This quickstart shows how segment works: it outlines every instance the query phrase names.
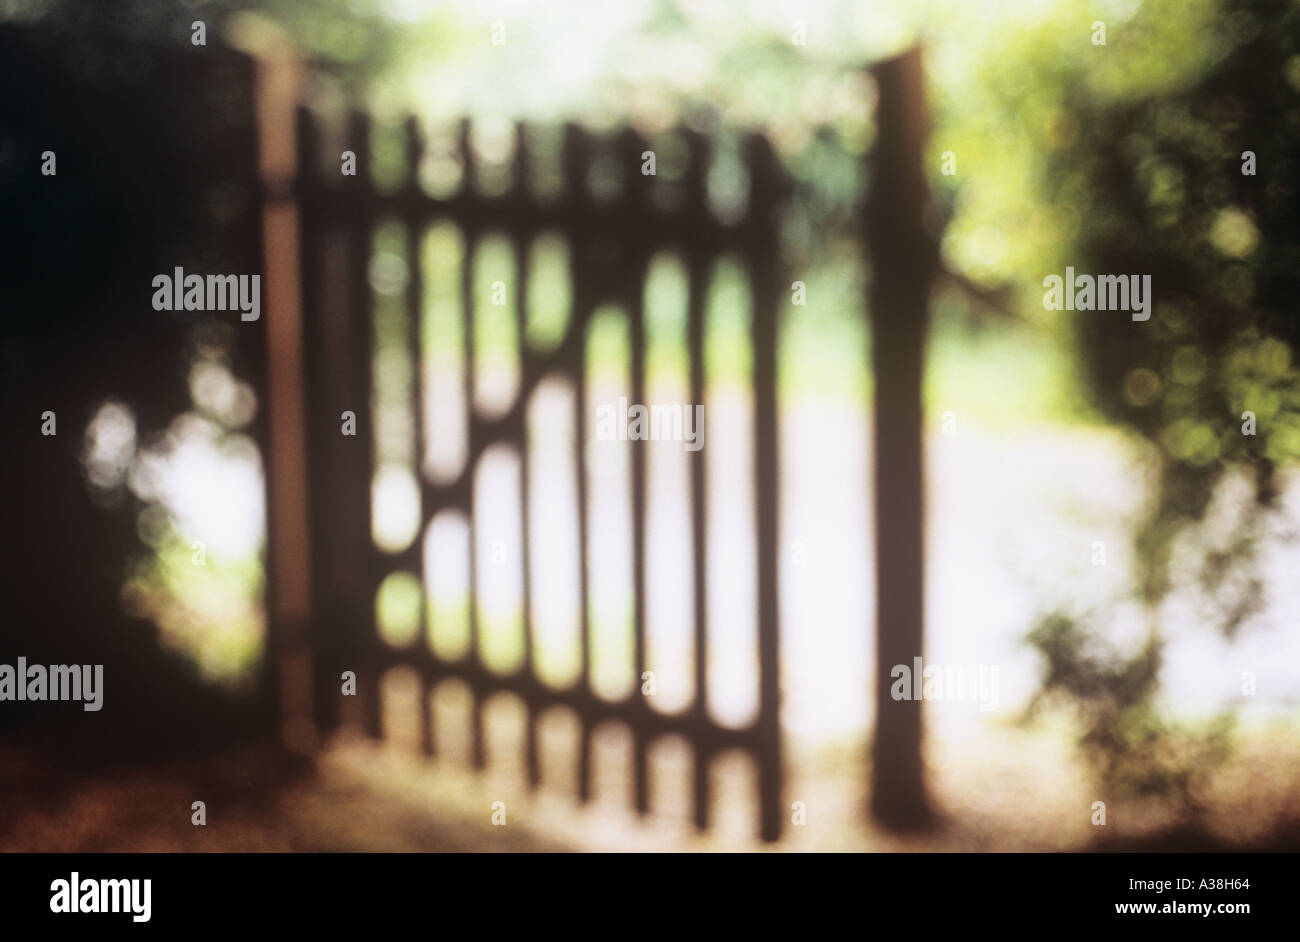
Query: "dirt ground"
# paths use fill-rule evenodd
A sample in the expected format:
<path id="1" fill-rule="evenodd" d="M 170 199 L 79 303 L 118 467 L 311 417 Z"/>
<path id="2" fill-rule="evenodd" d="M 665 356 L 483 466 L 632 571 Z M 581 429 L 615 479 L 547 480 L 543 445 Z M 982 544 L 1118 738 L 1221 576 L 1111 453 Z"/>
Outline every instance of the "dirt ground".
<path id="1" fill-rule="evenodd" d="M 790 757 L 786 802 L 802 802 L 804 825 L 791 825 L 775 846 L 756 841 L 752 789 L 744 762 L 723 758 L 714 766 L 713 826 L 701 834 L 688 823 L 689 755 L 671 748 L 652 757 L 652 814 L 643 820 L 629 812 L 626 753 L 618 742 L 597 742 L 594 773 L 595 801 L 583 807 L 574 799 L 571 784 L 547 773 L 564 758 L 549 750 L 542 789 L 529 791 L 517 763 L 497 761 L 502 752 L 489 750 L 489 769 L 474 773 L 457 757 L 427 759 L 400 739 L 379 744 L 345 733 L 309 761 L 268 745 L 212 757 L 169 760 L 144 767 L 108 768 L 74 778 L 28 749 L 0 747 L 0 851 L 391 851 L 395 852 L 760 850 L 819 851 L 971 851 L 1300 849 L 1300 748 L 1264 739 L 1242 746 L 1232 764 L 1215 781 L 1202 823 L 1189 829 L 1155 806 L 1109 801 L 1105 829 L 1090 823 L 1096 794 L 1067 751 L 1018 730 L 1004 736 L 947 744 L 944 765 L 931 764 L 930 785 L 941 820 L 926 834 L 896 837 L 867 823 L 864 749 L 860 744 Z M 191 824 L 195 800 L 206 803 L 206 826 Z"/>

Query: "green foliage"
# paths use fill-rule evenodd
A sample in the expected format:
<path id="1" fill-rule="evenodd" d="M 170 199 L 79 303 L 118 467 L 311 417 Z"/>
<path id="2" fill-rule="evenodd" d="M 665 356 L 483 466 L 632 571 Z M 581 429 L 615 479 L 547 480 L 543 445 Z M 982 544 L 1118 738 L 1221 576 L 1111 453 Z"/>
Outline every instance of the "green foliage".
<path id="1" fill-rule="evenodd" d="M 1090 402 L 1105 419 L 1146 439 L 1154 462 L 1153 497 L 1134 529 L 1136 555 L 1135 592 L 1150 613 L 1151 638 L 1141 651 L 1127 659 L 1097 644 L 1098 630 L 1057 612 L 1047 616 L 1027 636 L 1048 665 L 1043 687 L 1031 709 L 1063 705 L 1080 720 L 1080 745 L 1101 780 L 1129 794 L 1162 796 L 1189 812 L 1205 773 L 1228 754 L 1231 719 L 1224 714 L 1200 729 L 1168 722 L 1155 707 L 1160 661 L 1159 605 L 1175 587 L 1200 593 L 1204 622 L 1231 638 L 1262 604 L 1258 559 L 1265 520 L 1277 502 L 1276 469 L 1300 460 L 1300 371 L 1296 367 L 1300 323 L 1300 205 L 1295 182 L 1300 141 L 1300 16 L 1294 4 L 1279 0 L 1173 3 L 1150 0 L 1119 28 L 1112 24 L 1109 46 L 1075 53 L 1044 73 L 1052 82 L 1039 118 L 1043 135 L 1035 187 L 1060 227 L 1042 269 L 1024 271 L 1027 296 L 1041 291 L 1030 278 L 1071 265 L 1080 273 L 1150 274 L 1155 305 L 1149 322 L 1132 322 L 1127 312 L 1078 311 L 1069 323 Z M 1230 479 L 1245 479 L 1254 490 L 1224 527 L 1212 519 Z M 1255 155 L 1255 175 L 1242 173 L 1247 150 Z M 1255 434 L 1246 434 L 1246 411 L 1254 414 Z"/>
<path id="2" fill-rule="evenodd" d="M 1095 626 L 1086 626 L 1063 612 L 1052 612 L 1042 618 L 1026 639 L 1044 657 L 1046 668 L 1044 682 L 1026 709 L 1026 720 L 1053 706 L 1067 710 L 1078 723 L 1080 749 L 1102 788 L 1116 797 L 1152 797 L 1168 801 L 1184 814 L 1192 814 L 1198 809 L 1198 796 L 1209 774 L 1228 757 L 1233 717 L 1222 713 L 1207 724 L 1174 723 L 1153 706 L 1161 659 L 1161 643 L 1152 636 L 1136 653 L 1126 657 L 1098 641 Z"/>
<path id="3" fill-rule="evenodd" d="M 1293 4 L 1244 2 L 1213 4 L 1218 41 L 1199 74 L 1177 85 L 1118 97 L 1105 76 L 1069 85 L 1064 104 L 1079 128 L 1074 143 L 1048 157 L 1049 194 L 1079 219 L 1074 251 L 1066 256 L 1080 271 L 1151 274 L 1155 304 L 1151 321 L 1134 325 L 1123 312 L 1082 312 L 1073 324 L 1092 399 L 1104 415 L 1141 433 L 1155 446 L 1164 467 L 1155 509 L 1138 538 L 1153 546 L 1178 531 L 1169 523 L 1201 520 L 1222 475 L 1231 467 L 1246 467 L 1257 477 L 1259 502 L 1271 502 L 1274 467 L 1300 459 L 1300 374 L 1294 353 L 1300 337 L 1300 211 L 1295 180 L 1300 140 L 1300 89 L 1292 80 L 1300 62 L 1300 20 Z M 1145 35 L 1164 34 L 1172 11 L 1164 4 L 1149 4 L 1128 27 Z M 1257 155 L 1257 175 L 1242 174 L 1244 151 Z M 1257 431 L 1252 437 L 1241 430 L 1246 410 L 1256 415 Z M 1143 558 L 1158 566 L 1162 554 L 1150 551 Z"/>

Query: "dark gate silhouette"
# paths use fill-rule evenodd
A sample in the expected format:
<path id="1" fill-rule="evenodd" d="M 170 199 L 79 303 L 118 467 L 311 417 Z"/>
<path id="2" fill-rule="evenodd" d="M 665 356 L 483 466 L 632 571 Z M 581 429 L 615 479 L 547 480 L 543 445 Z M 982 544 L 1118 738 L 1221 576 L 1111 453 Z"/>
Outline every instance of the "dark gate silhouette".
<path id="1" fill-rule="evenodd" d="M 578 793 L 589 798 L 591 731 L 607 720 L 623 721 L 634 735 L 635 808 L 649 810 L 647 747 L 657 736 L 681 734 L 695 753 L 694 816 L 701 827 L 708 823 L 708 761 L 720 750 L 738 748 L 751 754 L 759 770 L 762 834 L 772 840 L 779 832 L 780 751 L 777 682 L 775 360 L 776 301 L 782 282 L 774 201 L 782 188 L 776 162 L 764 137 L 745 142 L 751 199 L 743 219 L 727 225 L 710 213 L 706 197 L 707 139 L 683 130 L 690 158 L 682 177 L 686 197 L 677 209 L 656 209 L 649 190 L 656 178 L 639 173 L 649 144 L 627 130 L 614 139 L 614 158 L 630 169 L 620 197 L 601 205 L 587 185 L 599 148 L 581 128 L 568 125 L 563 136 L 564 191 L 555 201 L 541 201 L 528 187 L 530 156 L 527 128 L 517 127 L 514 187 L 498 197 L 481 195 L 469 122 L 462 123 L 457 153 L 464 170 L 461 190 L 442 200 L 426 193 L 417 180 L 424 144 L 416 120 L 405 121 L 406 178 L 397 192 L 380 192 L 367 172 L 330 181 L 312 170 L 320 165 L 316 121 L 300 113 L 301 166 L 302 250 L 309 372 L 314 370 L 312 464 L 322 472 L 313 519 L 332 529 L 329 518 L 368 505 L 373 454 L 344 474 L 344 451 L 373 446 L 362 404 L 372 384 L 365 340 L 372 335 L 373 302 L 365 272 L 372 229 L 383 219 L 400 220 L 407 237 L 405 301 L 410 350 L 419 350 L 423 288 L 420 243 L 426 226 L 449 219 L 463 235 L 467 259 L 487 233 L 505 233 L 516 251 L 515 343 L 520 355 L 519 395 L 503 415 L 485 415 L 475 404 L 475 306 L 468 264 L 462 281 L 464 397 L 469 406 L 467 459 L 456 479 L 435 485 L 420 473 L 421 533 L 441 510 L 456 509 L 469 521 L 470 649 L 465 659 L 443 660 L 425 643 L 394 649 L 375 631 L 373 598 L 390 572 L 424 573 L 422 538 L 395 555 L 358 540 L 361 518 L 335 523 L 353 528 L 346 545 L 371 547 L 361 599 L 327 599 L 323 609 L 332 629 L 321 639 L 319 721 L 328 726 L 336 722 L 336 679 L 345 664 L 363 664 L 367 730 L 382 735 L 375 677 L 392 665 L 414 666 L 423 682 L 421 734 L 425 751 L 436 751 L 428 691 L 443 678 L 459 678 L 473 690 L 473 757 L 480 767 L 485 759 L 481 707 L 488 696 L 507 690 L 528 704 L 527 767 L 531 784 L 540 781 L 536 717 L 551 706 L 567 706 L 582 720 Z M 755 475 L 759 630 L 760 700 L 757 720 L 743 729 L 720 725 L 707 713 L 705 450 L 690 453 L 692 546 L 694 550 L 695 698 L 687 712 L 672 715 L 652 709 L 638 689 L 620 702 L 600 698 L 591 686 L 586 443 L 593 430 L 587 400 L 586 337 L 592 314 L 608 302 L 626 310 L 631 339 L 630 402 L 646 403 L 643 289 L 651 258 L 667 247 L 683 258 L 689 278 L 688 334 L 691 403 L 704 403 L 704 313 L 710 267 L 724 253 L 743 259 L 752 287 L 756 471 Z M 526 413 L 528 400 L 544 377 L 565 377 L 575 389 L 573 423 L 579 518 L 581 672 L 576 687 L 558 690 L 539 679 L 534 664 L 528 524 L 530 503 Z M 478 529 L 475 522 L 475 471 L 487 448 L 502 442 L 514 450 L 520 462 L 523 557 L 524 665 L 518 673 L 503 676 L 489 669 L 480 656 L 477 592 Z M 560 233 L 570 246 L 572 309 L 562 340 L 548 353 L 533 351 L 526 339 L 528 249 L 537 236 Z M 646 449 L 630 448 L 636 677 L 646 671 Z M 345 137 L 361 168 L 370 166 L 370 122 L 357 113 Z M 417 428 L 415 454 L 424 455 L 424 370 L 415 369 L 410 410 Z M 363 428 L 354 441 L 340 435 L 339 416 L 351 406 Z M 337 581 L 322 558 L 315 582 L 327 598 Z M 333 535 L 316 534 L 315 545 L 333 543 Z M 346 626 L 364 624 L 361 634 Z"/>
<path id="2" fill-rule="evenodd" d="M 538 715 L 558 705 L 580 719 L 578 796 L 591 797 L 591 734 L 604 721 L 623 722 L 633 735 L 634 807 L 644 814 L 650 807 L 648 748 L 660 736 L 681 735 L 694 753 L 693 804 L 696 825 L 709 824 L 709 762 L 722 751 L 742 750 L 757 768 L 761 837 L 774 841 L 782 830 L 782 750 L 779 709 L 777 311 L 791 284 L 782 264 L 779 212 L 791 189 L 765 137 L 749 136 L 742 149 L 748 194 L 742 210 L 723 220 L 710 209 L 707 178 L 713 139 L 682 127 L 675 132 L 686 145 L 676 205 L 657 204 L 642 166 L 649 144 L 628 128 L 598 141 L 576 124 L 564 127 L 559 196 L 542 199 L 529 186 L 534 158 L 531 128 L 517 126 L 507 188 L 484 192 L 468 120 L 461 123 L 451 158 L 463 168 L 458 188 L 435 195 L 420 180 L 427 140 L 414 117 L 404 122 L 400 181 L 381 188 L 372 174 L 371 121 L 356 111 L 326 149 L 327 129 L 306 109 L 298 108 L 293 160 L 264 143 L 268 231 L 281 225 L 280 242 L 298 242 L 276 262 L 275 234 L 268 236 L 268 283 L 287 292 L 267 329 L 270 348 L 272 625 L 285 713 L 308 701 L 315 727 L 326 732 L 340 724 L 340 675 L 354 670 L 368 734 L 384 735 L 378 680 L 392 666 L 412 667 L 420 678 L 420 740 L 426 753 L 438 752 L 429 692 L 444 679 L 458 679 L 471 689 L 473 763 L 485 765 L 483 704 L 500 691 L 517 695 L 527 707 L 526 763 L 530 785 L 539 785 Z M 663 249 L 676 253 L 688 273 L 687 340 L 690 403 L 705 403 L 705 310 L 711 267 L 722 256 L 739 259 L 748 277 L 751 311 L 754 555 L 758 658 L 758 709 L 749 726 L 719 724 L 709 713 L 706 449 L 688 453 L 695 697 L 685 712 L 663 713 L 649 706 L 638 685 L 622 700 L 602 699 L 592 686 L 589 501 L 584 450 L 593 428 L 587 400 L 586 336 L 595 311 L 613 302 L 625 313 L 630 342 L 629 401 L 647 403 L 644 291 L 649 263 Z M 908 534 L 920 548 L 920 355 L 931 263 L 920 228 L 924 189 L 920 168 L 919 57 L 914 53 L 877 70 L 879 140 L 870 167 L 866 253 L 872 271 L 877 357 L 901 350 L 878 389 L 877 411 L 901 420 L 877 429 L 877 513 L 882 653 L 920 652 L 921 628 L 919 551 L 906 553 L 912 572 L 886 571 L 884 538 Z M 534 652 L 527 408 L 540 383 L 553 375 L 571 383 L 578 544 L 581 665 L 577 684 L 563 689 L 539 679 Z M 380 223 L 400 225 L 405 244 L 403 304 L 406 354 L 413 360 L 408 404 L 420 505 L 416 537 L 400 552 L 384 552 L 372 537 L 372 486 L 376 469 L 375 297 L 371 286 L 372 240 Z M 465 245 L 460 290 L 465 456 L 457 476 L 436 484 L 426 473 L 422 239 L 429 226 L 451 222 Z M 511 674 L 490 670 L 480 651 L 474 473 L 489 448 L 505 445 L 518 457 L 524 663 Z M 504 413 L 486 413 L 476 405 L 473 265 L 476 247 L 490 233 L 503 233 L 514 250 L 514 342 L 518 357 L 518 394 Z M 427 644 L 424 533 L 436 513 L 455 510 L 468 522 L 469 648 L 464 658 L 445 658 Z M 571 307 L 563 336 L 547 352 L 532 349 L 527 339 L 529 246 L 542 234 L 559 234 L 568 245 Z M 646 453 L 634 446 L 629 455 L 635 677 L 646 669 Z M 919 705 L 880 702 L 877 743 L 889 742 L 889 761 L 909 771 L 888 793 L 890 806 L 920 800 Z M 423 588 L 417 641 L 398 647 L 383 641 L 376 622 L 376 597 L 386 576 L 409 572 Z M 623 184 L 614 197 L 599 200 L 588 185 L 601 160 L 620 167 Z M 356 156 L 356 176 L 338 172 L 344 149 Z M 355 438 L 340 433 L 346 412 L 356 416 Z M 304 675 L 312 678 L 310 691 L 290 689 Z M 292 440 L 296 413 L 306 442 Z M 307 497 L 293 498 L 296 479 Z"/>

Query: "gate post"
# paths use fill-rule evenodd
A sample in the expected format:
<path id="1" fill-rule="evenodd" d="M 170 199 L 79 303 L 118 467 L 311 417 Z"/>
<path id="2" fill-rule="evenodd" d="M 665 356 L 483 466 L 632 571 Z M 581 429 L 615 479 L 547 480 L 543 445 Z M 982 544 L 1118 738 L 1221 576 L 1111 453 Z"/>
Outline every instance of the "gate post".
<path id="1" fill-rule="evenodd" d="M 922 164 L 926 122 L 921 51 L 915 48 L 872 68 L 878 92 L 876 140 L 870 156 L 865 220 L 874 398 L 876 621 L 876 719 L 872 750 L 871 811 L 882 825 L 902 829 L 924 826 L 930 818 L 922 761 L 922 715 L 920 699 L 893 700 L 890 691 L 892 666 L 905 665 L 910 669 L 923 650 L 924 491 L 922 386 L 928 319 L 927 297 L 937 262 L 936 243 L 925 227 L 926 187 Z"/>
<path id="2" fill-rule="evenodd" d="M 759 653 L 760 713 L 756 724 L 760 809 L 760 837 L 767 842 L 779 839 L 784 821 L 782 802 L 783 761 L 780 720 L 779 496 L 779 422 L 778 367 L 780 300 L 784 285 L 784 269 L 779 237 L 778 210 L 786 191 L 777 158 L 767 138 L 757 134 L 747 141 L 747 162 L 751 178 L 752 210 L 761 224 L 762 239 L 755 244 L 751 258 L 753 372 L 756 526 L 756 570 L 759 596 L 757 609 Z"/>
<path id="3" fill-rule="evenodd" d="M 265 300 L 262 306 L 267 342 L 267 402 L 269 450 L 267 457 L 267 621 L 266 658 L 279 710 L 279 728 L 286 745 L 306 752 L 315 747 L 317 738 L 313 720 L 311 535 L 309 526 L 307 445 L 305 428 L 303 314 L 299 256 L 299 209 L 293 189 L 297 157 L 295 134 L 300 71 L 290 51 L 275 48 L 257 58 L 257 124 L 259 148 L 259 172 L 263 182 L 263 236 Z"/>

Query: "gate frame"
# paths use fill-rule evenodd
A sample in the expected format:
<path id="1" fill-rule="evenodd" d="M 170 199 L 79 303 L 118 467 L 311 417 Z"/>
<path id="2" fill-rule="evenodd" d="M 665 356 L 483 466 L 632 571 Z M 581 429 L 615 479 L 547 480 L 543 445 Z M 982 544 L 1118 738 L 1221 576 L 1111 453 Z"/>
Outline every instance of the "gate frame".
<path id="1" fill-rule="evenodd" d="M 540 784 L 536 717 L 551 706 L 569 706 L 580 718 L 579 797 L 590 798 L 590 734 L 607 719 L 623 721 L 634 734 L 635 808 L 649 811 L 647 747 L 661 735 L 682 734 L 695 752 L 694 823 L 708 826 L 710 760 L 720 752 L 739 747 L 757 764 L 761 838 L 773 842 L 782 831 L 778 566 L 779 492 L 777 361 L 779 302 L 785 281 L 777 213 L 790 190 L 765 137 L 747 141 L 752 226 L 722 226 L 705 209 L 706 140 L 686 131 L 691 157 L 685 179 L 687 207 L 674 234 L 650 213 L 643 187 L 615 206 L 639 260 L 630 292 L 586 287 L 574 261 L 568 335 L 558 349 L 539 356 L 524 341 L 527 293 L 521 289 L 516 306 L 520 380 L 517 400 L 504 418 L 489 420 L 473 413 L 472 249 L 484 231 L 508 231 L 516 253 L 518 284 L 526 284 L 528 238 L 560 229 L 575 256 L 583 244 L 579 224 L 609 225 L 619 221 L 590 203 L 582 184 L 593 155 L 588 137 L 574 124 L 565 128 L 565 192 L 583 195 L 550 215 L 518 183 L 504 199 L 473 194 L 474 164 L 467 123 L 462 124 L 463 189 L 450 199 L 434 199 L 419 189 L 418 168 L 423 146 L 413 118 L 406 125 L 406 180 L 396 196 L 378 194 L 368 174 L 369 126 L 364 114 L 351 113 L 347 137 L 363 173 L 331 188 L 316 173 L 319 141 L 315 121 L 298 103 L 298 69 L 283 57 L 262 61 L 259 106 L 264 192 L 270 431 L 268 463 L 268 656 L 286 738 L 309 750 L 340 725 L 339 672 L 355 668 L 368 734 L 380 737 L 379 671 L 399 663 L 414 666 L 421 676 L 421 745 L 429 755 L 436 751 L 428 694 L 436 682 L 457 677 L 472 689 L 474 763 L 484 766 L 482 703 L 498 691 L 518 694 L 528 707 L 527 762 L 530 786 Z M 704 402 L 704 290 L 711 265 L 738 250 L 750 277 L 751 313 L 759 713 L 752 725 L 738 729 L 717 725 L 707 714 L 707 546 L 703 450 L 691 453 L 695 701 L 684 714 L 663 714 L 650 709 L 638 692 L 618 703 L 601 700 L 590 689 L 585 440 L 584 332 L 595 309 L 613 294 L 629 314 L 633 400 L 644 402 L 644 326 L 642 302 L 646 261 L 661 248 L 676 249 L 689 270 L 688 340 L 692 402 Z M 926 816 L 919 703 L 889 703 L 884 670 L 904 648 L 920 651 L 923 531 L 920 385 L 930 285 L 936 271 L 933 238 L 924 233 L 923 94 L 920 52 L 916 48 L 872 68 L 878 86 L 877 142 L 870 155 L 864 250 L 873 276 L 870 303 L 876 385 L 877 727 L 873 745 L 873 811 L 885 822 Z M 528 532 L 526 409 L 531 393 L 567 356 L 577 356 L 573 380 L 580 557 L 582 674 L 577 688 L 559 691 L 538 681 L 533 669 Z M 415 464 L 421 492 L 421 527 L 410 548 L 389 559 L 373 545 L 370 523 L 373 440 L 367 420 L 350 444 L 339 435 L 335 417 L 346 408 L 369 419 L 372 300 L 367 278 L 372 226 L 383 215 L 398 218 L 407 229 L 406 311 L 414 360 Z M 468 447 L 462 476 L 451 486 L 434 486 L 425 479 L 419 332 L 423 285 L 418 263 L 421 231 L 440 218 L 452 218 L 467 242 L 462 290 Z M 498 676 L 478 662 L 472 475 L 487 445 L 519 438 L 525 663 L 518 675 Z M 434 513 L 458 507 L 470 525 L 470 655 L 463 663 L 440 660 L 425 642 L 412 646 L 413 658 L 384 646 L 375 629 L 374 598 L 383 575 L 401 566 L 423 577 L 423 534 Z M 632 449 L 635 666 L 638 680 L 645 669 L 645 453 Z M 625 130 L 618 150 L 635 167 L 647 143 Z M 526 138 L 519 127 L 514 167 L 527 165 Z M 321 231 L 332 213 L 344 226 L 327 241 Z M 903 545 L 904 559 L 891 563 L 885 550 Z M 361 565 L 345 548 L 367 546 Z M 902 763 L 899 776 L 883 772 L 892 763 Z"/>

